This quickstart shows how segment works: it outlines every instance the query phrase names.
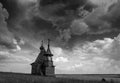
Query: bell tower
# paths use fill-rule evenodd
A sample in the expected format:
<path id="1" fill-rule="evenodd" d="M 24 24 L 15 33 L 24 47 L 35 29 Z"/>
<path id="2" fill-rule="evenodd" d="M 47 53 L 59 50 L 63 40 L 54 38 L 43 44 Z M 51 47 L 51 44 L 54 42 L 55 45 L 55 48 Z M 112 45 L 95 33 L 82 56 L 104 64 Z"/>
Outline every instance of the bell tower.
<path id="1" fill-rule="evenodd" d="M 47 76 L 54 76 L 55 74 L 55 66 L 53 64 L 53 59 L 52 61 L 53 54 L 51 53 L 50 46 L 50 39 L 48 39 L 48 46 L 46 54 L 44 55 L 46 58 L 45 63 L 46 65 L 45 72 Z"/>

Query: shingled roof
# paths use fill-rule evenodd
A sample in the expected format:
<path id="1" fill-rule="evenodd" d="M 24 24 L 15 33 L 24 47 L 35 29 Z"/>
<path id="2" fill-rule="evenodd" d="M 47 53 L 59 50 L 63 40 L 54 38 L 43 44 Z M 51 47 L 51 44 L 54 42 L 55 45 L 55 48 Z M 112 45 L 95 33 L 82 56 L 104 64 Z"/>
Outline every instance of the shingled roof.
<path id="1" fill-rule="evenodd" d="M 40 48 L 40 52 L 38 56 L 35 61 L 35 62 L 32 63 L 41 63 L 45 60 L 45 56 L 44 56 L 46 53 L 46 51 L 43 45 L 43 40 Z"/>

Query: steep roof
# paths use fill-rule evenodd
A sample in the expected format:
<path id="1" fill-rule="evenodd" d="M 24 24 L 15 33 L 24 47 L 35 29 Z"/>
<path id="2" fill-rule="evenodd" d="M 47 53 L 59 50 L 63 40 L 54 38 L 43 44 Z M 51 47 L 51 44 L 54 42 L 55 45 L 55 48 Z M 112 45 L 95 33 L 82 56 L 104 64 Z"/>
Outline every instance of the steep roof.
<path id="1" fill-rule="evenodd" d="M 50 48 L 50 46 L 48 44 L 47 54 L 52 54 Z"/>
<path id="2" fill-rule="evenodd" d="M 50 56 L 53 56 L 50 49 L 50 40 L 48 38 L 48 48 L 46 54 Z"/>
<path id="3" fill-rule="evenodd" d="M 40 52 L 34 63 L 42 63 L 45 59 L 44 53 L 45 55 L 46 53 L 46 51 L 43 45 L 43 40 L 40 48 Z"/>
<path id="4" fill-rule="evenodd" d="M 45 59 L 44 53 L 45 55 L 46 53 L 46 51 L 45 50 L 41 50 L 41 51 L 35 61 L 35 63 L 42 63 Z"/>

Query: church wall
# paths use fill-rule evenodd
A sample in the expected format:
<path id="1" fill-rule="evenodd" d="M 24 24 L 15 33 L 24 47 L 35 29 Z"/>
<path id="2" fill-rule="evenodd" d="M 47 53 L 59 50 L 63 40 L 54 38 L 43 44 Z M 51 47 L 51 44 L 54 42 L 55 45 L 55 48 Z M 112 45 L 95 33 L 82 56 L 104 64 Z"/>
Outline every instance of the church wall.
<path id="1" fill-rule="evenodd" d="M 32 65 L 32 74 L 35 75 L 36 73 L 36 65 Z"/>
<path id="2" fill-rule="evenodd" d="M 46 71 L 45 71 L 47 76 L 54 76 L 55 75 L 55 71 L 54 67 L 46 67 Z"/>

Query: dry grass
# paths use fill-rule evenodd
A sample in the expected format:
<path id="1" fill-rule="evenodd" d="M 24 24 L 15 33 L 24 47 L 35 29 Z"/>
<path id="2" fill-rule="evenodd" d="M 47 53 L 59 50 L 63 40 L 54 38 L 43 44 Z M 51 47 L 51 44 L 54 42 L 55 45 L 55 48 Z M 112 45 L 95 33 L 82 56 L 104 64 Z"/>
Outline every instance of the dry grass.
<path id="1" fill-rule="evenodd" d="M 0 83 L 105 83 L 100 81 L 95 80 L 97 81 L 93 80 L 81 80 L 77 79 L 73 78 L 75 79 L 69 78 L 55 77 L 49 77 L 35 76 L 27 74 L 19 74 L 15 73 L 17 74 L 13 73 L 0 73 Z M 104 82 L 107 83 L 120 83 L 118 82 Z"/>

